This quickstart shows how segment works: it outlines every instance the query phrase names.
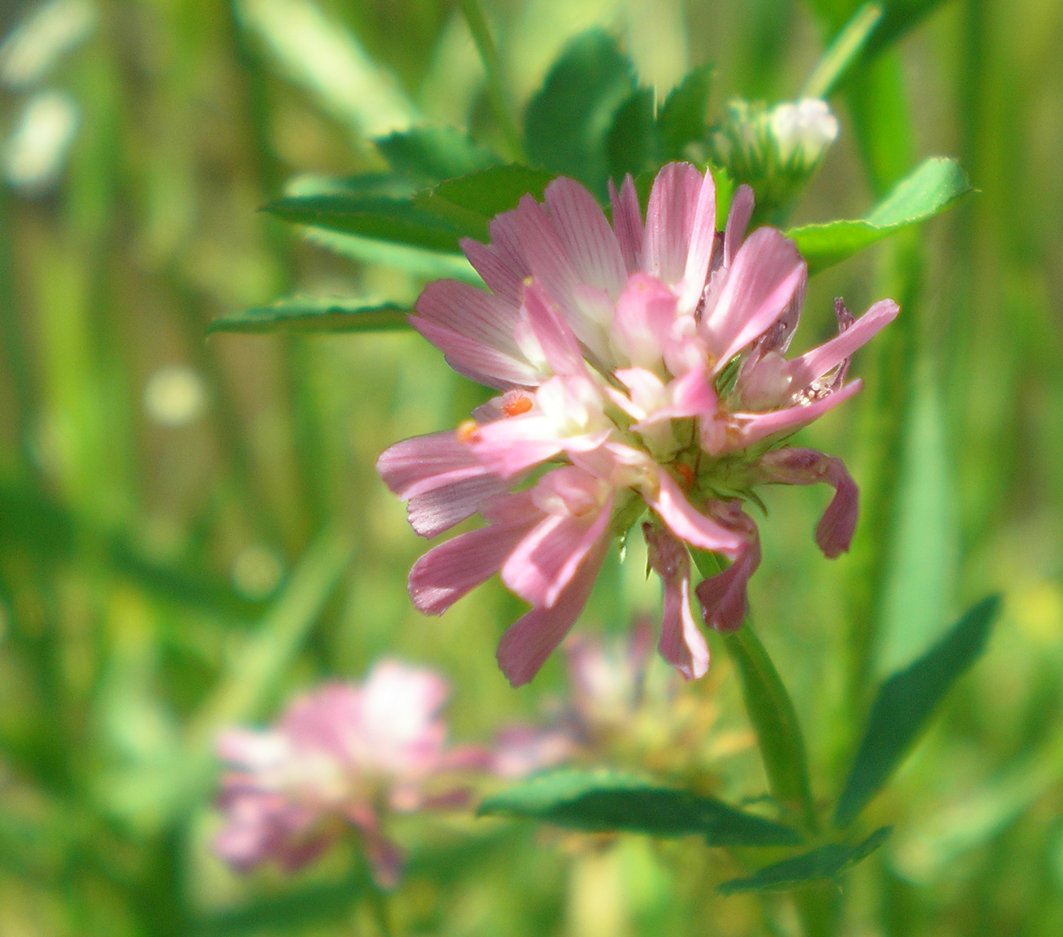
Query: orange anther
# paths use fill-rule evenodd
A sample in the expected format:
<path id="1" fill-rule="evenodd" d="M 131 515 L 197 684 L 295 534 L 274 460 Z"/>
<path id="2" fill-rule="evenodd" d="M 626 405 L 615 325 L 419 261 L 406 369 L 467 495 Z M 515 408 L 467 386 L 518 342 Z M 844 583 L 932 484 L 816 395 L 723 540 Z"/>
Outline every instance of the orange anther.
<path id="1" fill-rule="evenodd" d="M 527 396 L 519 393 L 502 404 L 502 411 L 509 417 L 516 416 L 527 412 L 531 410 L 533 406 L 532 400 Z"/>
<path id="2" fill-rule="evenodd" d="M 682 479 L 687 488 L 692 486 L 695 479 L 695 475 L 692 467 L 684 463 L 679 463 L 675 465 L 675 469 Z"/>
<path id="3" fill-rule="evenodd" d="M 475 420 L 470 419 L 464 421 L 457 426 L 456 433 L 457 439 L 461 442 L 467 444 L 474 441 L 478 438 L 478 425 Z"/>

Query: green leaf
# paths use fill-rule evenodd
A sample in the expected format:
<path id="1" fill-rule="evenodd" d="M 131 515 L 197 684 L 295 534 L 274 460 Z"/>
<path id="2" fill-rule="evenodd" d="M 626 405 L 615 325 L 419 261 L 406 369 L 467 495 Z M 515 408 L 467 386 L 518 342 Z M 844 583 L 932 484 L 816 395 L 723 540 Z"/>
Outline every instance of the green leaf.
<path id="1" fill-rule="evenodd" d="M 762 846 L 800 843 L 800 835 L 789 827 L 730 806 L 716 799 L 654 784 L 634 776 L 612 772 L 562 769 L 537 776 L 486 799 L 479 811 L 479 815 L 501 815 L 525 818 L 586 831 L 627 831 L 662 837 L 701 835 L 713 846 L 732 845 Z"/>
<path id="2" fill-rule="evenodd" d="M 448 222 L 462 231 L 463 235 L 482 240 L 487 240 L 489 221 L 498 214 L 513 208 L 526 193 L 540 200 L 548 183 L 554 178 L 553 174 L 518 164 L 492 167 L 472 174 L 446 180 L 433 188 L 418 194 L 415 201 L 418 207 Z"/>
<path id="3" fill-rule="evenodd" d="M 854 845 L 832 843 L 765 867 L 751 876 L 727 881 L 716 887 L 719 892 L 726 895 L 752 891 L 786 891 L 826 881 L 832 882 L 849 869 L 870 855 L 880 847 L 891 833 L 891 827 L 881 827 L 864 840 Z"/>
<path id="4" fill-rule="evenodd" d="M 943 158 L 933 158 L 926 161 L 899 183 L 893 190 L 864 220 L 836 221 L 790 229 L 786 234 L 794 240 L 813 273 L 839 262 L 895 232 L 941 213 L 972 189 L 968 178 L 955 160 Z"/>
<path id="5" fill-rule="evenodd" d="M 465 134 L 453 128 L 441 126 L 425 126 L 402 132 L 397 132 L 373 142 L 395 172 L 424 183 L 435 183 L 451 177 L 465 175 L 497 164 L 500 160 L 495 154 L 477 144 Z"/>
<path id="6" fill-rule="evenodd" d="M 265 206 L 264 210 L 293 223 L 441 251 L 457 251 L 460 237 L 464 232 L 450 221 L 416 207 L 407 200 L 336 194 L 330 195 L 296 196 L 283 198 Z"/>
<path id="7" fill-rule="evenodd" d="M 908 668 L 894 674 L 882 686 L 873 704 L 864 735 L 834 814 L 834 825 L 844 827 L 853 821 L 903 759 L 929 721 L 934 710 L 957 679 L 974 663 L 986 646 L 992 622 L 999 609 L 999 597 L 991 596 L 970 609 L 954 626 L 946 637 Z"/>
<path id="8" fill-rule="evenodd" d="M 914 364 L 915 392 L 908 403 L 897 402 L 905 411 L 902 452 L 891 468 L 898 480 L 892 500 L 893 534 L 887 539 L 889 554 L 884 565 L 880 631 L 876 642 L 875 662 L 879 678 L 906 665 L 940 639 L 950 626 L 950 611 L 954 606 L 954 586 L 959 546 L 955 518 L 955 474 L 945 437 L 947 424 L 940 392 L 938 370 L 925 351 Z"/>
<path id="9" fill-rule="evenodd" d="M 656 163 L 658 146 L 654 112 L 654 94 L 651 88 L 639 88 L 631 94 L 618 110 L 607 138 L 607 147 L 610 177 L 617 181 L 629 173 L 635 175 Z"/>
<path id="10" fill-rule="evenodd" d="M 360 305 L 341 300 L 305 297 L 293 297 L 280 300 L 268 306 L 256 307 L 216 319 L 208 327 L 208 334 L 219 332 L 264 333 L 322 333 L 394 330 L 408 328 L 408 309 L 392 304 L 378 304 Z"/>
<path id="11" fill-rule="evenodd" d="M 552 67 L 543 86 L 530 101 L 525 114 L 526 152 L 531 160 L 545 169 L 579 179 L 600 195 L 604 193 L 608 171 L 607 139 L 616 111 L 636 87 L 632 62 L 619 50 L 614 39 L 600 30 L 592 30 L 578 36 L 568 44 Z"/>
<path id="12" fill-rule="evenodd" d="M 687 74 L 679 84 L 669 94 L 658 115 L 658 131 L 660 143 L 660 157 L 665 160 L 680 159 L 686 157 L 686 148 L 691 143 L 704 141 L 706 134 L 707 115 L 713 66 L 703 65 Z"/>

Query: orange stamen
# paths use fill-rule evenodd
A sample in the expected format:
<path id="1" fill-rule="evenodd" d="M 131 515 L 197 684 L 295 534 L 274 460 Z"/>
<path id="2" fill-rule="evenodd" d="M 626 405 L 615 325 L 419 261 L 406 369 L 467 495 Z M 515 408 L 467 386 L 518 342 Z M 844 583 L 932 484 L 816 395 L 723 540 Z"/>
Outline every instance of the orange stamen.
<path id="1" fill-rule="evenodd" d="M 479 427 L 475 420 L 469 419 L 459 424 L 456 430 L 456 435 L 459 441 L 466 444 L 476 441 L 479 435 L 478 431 Z"/>
<path id="2" fill-rule="evenodd" d="M 676 472 L 680 475 L 686 487 L 692 487 L 695 479 L 695 474 L 692 467 L 684 463 L 680 463 L 675 465 Z"/>
<path id="3" fill-rule="evenodd" d="M 532 401 L 527 395 L 519 394 L 502 404 L 502 410 L 507 417 L 511 417 L 523 414 L 531 410 L 533 406 Z"/>

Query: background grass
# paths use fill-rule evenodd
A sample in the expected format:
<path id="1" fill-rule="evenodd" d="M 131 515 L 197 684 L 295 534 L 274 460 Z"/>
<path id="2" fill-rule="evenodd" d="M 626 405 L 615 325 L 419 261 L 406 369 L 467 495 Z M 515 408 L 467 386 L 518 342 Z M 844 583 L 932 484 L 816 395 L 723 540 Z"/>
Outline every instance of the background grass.
<path id="1" fill-rule="evenodd" d="M 0 927 L 2 935 L 251 935 L 363 933 L 350 855 L 339 854 L 294 881 L 268 873 L 237 879 L 210 855 L 213 735 L 222 724 L 268 722 L 291 693 L 332 675 L 358 677 L 384 652 L 439 667 L 454 683 L 454 736 L 484 740 L 499 722 L 528 715 L 562 684 L 556 660 L 531 687 L 514 693 L 494 667 L 493 644 L 518 607 L 491 585 L 440 620 L 419 617 L 405 597 L 404 574 L 422 547 L 372 469 L 377 454 L 395 439 L 452 425 L 482 398 L 413 333 L 309 339 L 204 334 L 212 318 L 293 291 L 412 299 L 421 283 L 393 263 L 364 264 L 329 252 L 257 210 L 297 174 L 351 174 L 381 166 L 370 137 L 423 120 L 456 124 L 503 148 L 484 90 L 482 69 L 457 5 L 410 0 L 68 2 L 50 5 L 85 28 L 36 73 L 12 52 L 18 17 L 6 13 L 0 127 L 10 157 L 0 207 Z M 1063 221 L 1063 69 L 1057 54 L 1063 8 L 1049 0 L 953 0 L 939 4 L 895 3 L 900 19 L 932 6 L 918 27 L 859 67 L 832 100 L 844 128 L 794 221 L 856 217 L 921 157 L 956 155 L 980 191 L 948 216 L 817 277 L 810 287 L 799 347 L 830 331 L 832 297 L 843 294 L 855 311 L 888 294 L 905 307 L 891 334 L 855 361 L 868 391 L 802 438 L 847 460 L 864 489 L 864 522 L 852 554 L 828 564 L 810 542 L 822 491 L 768 491 L 764 565 L 751 586 L 753 613 L 806 725 L 817 797 L 836 797 L 874 682 L 930 644 L 962 610 L 989 591 L 1003 590 L 1006 606 L 990 649 L 867 820 L 896 826 L 888 845 L 847 878 L 846 934 L 1058 934 L 1063 932 L 1063 678 L 1063 328 L 1060 238 Z M 413 864 L 394 905 L 399 934 L 748 934 L 789 919 L 788 904 L 708 895 L 743 866 L 690 840 L 659 845 L 632 838 L 609 847 L 506 823 L 461 819 L 408 821 L 397 828 Z M 615 32 L 661 96 L 693 65 L 715 63 L 714 111 L 734 95 L 793 98 L 851 3 L 528 0 L 487 4 L 516 114 L 568 37 L 594 24 Z M 58 92 L 77 116 L 76 131 L 54 177 L 32 185 L 10 167 L 24 112 L 44 92 Z M 634 556 L 597 595 L 581 627 L 615 632 L 658 601 Z M 721 653 L 711 676 L 689 691 L 715 707 L 718 738 L 746 727 L 732 673 Z M 706 755 L 717 785 L 735 799 L 765 790 L 755 755 Z M 167 424 L 182 390 L 157 383 L 175 365 L 204 401 Z"/>

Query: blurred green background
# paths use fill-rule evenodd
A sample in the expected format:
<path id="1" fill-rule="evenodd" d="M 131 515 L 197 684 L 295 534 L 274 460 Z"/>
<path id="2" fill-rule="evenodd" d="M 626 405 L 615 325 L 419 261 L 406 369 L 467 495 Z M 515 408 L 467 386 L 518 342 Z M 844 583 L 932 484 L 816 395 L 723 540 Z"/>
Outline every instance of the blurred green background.
<path id="1" fill-rule="evenodd" d="M 426 121 L 467 128 L 488 144 L 501 141 L 485 95 L 482 67 L 457 4 L 419 0 L 143 0 L 50 0 L 0 12 L 0 599 L 0 935 L 312 935 L 362 932 L 349 855 L 339 854 L 294 880 L 268 872 L 237 878 L 211 855 L 214 733 L 225 724 L 269 722 L 290 694 L 330 676 L 357 678 L 384 652 L 438 667 L 454 682 L 453 735 L 483 741 L 501 721 L 529 717 L 562 683 L 556 660 L 531 687 L 514 693 L 494 666 L 494 643 L 519 606 L 493 583 L 439 620 L 420 617 L 406 599 L 405 574 L 422 547 L 372 466 L 391 441 L 453 425 L 486 395 L 449 372 L 439 355 L 414 333 L 308 338 L 205 335 L 211 319 L 288 293 L 414 299 L 430 258 L 385 252 L 366 264 L 255 211 L 298 175 L 348 175 L 382 166 L 371 138 Z M 796 701 L 808 738 L 817 795 L 836 794 L 871 683 L 925 648 L 974 600 L 999 589 L 1006 607 L 990 648 L 868 819 L 896 826 L 890 842 L 847 878 L 846 934 L 1063 934 L 1063 548 L 1063 260 L 1063 118 L 1063 7 L 1051 0 L 887 2 L 888 23 L 914 27 L 861 62 L 831 100 L 843 131 L 793 220 L 857 217 L 922 157 L 957 156 L 979 191 L 946 216 L 814 279 L 797 348 L 829 333 L 835 294 L 857 311 L 890 294 L 904 306 L 890 337 L 855 361 L 868 391 L 801 438 L 845 459 L 864 489 L 864 522 L 851 555 L 828 564 L 810 541 L 822 491 L 768 491 L 764 566 L 751 583 L 752 614 Z M 712 886 L 742 867 L 690 840 L 658 845 L 632 838 L 607 848 L 494 821 L 428 818 L 397 826 L 413 864 L 395 903 L 396 931 L 414 934 L 752 934 L 788 906 L 711 895 Z M 567 39 L 593 25 L 615 34 L 661 97 L 694 65 L 714 63 L 713 112 L 734 97 L 792 100 L 853 4 L 847 0 L 711 2 L 530 0 L 486 5 L 517 113 Z M 580 628 L 616 632 L 659 601 L 637 554 L 597 594 Z M 686 689 L 714 707 L 720 736 L 746 727 L 733 675 L 722 653 L 709 678 Z M 756 755 L 747 748 L 712 763 L 712 783 L 734 800 L 765 790 Z"/>

